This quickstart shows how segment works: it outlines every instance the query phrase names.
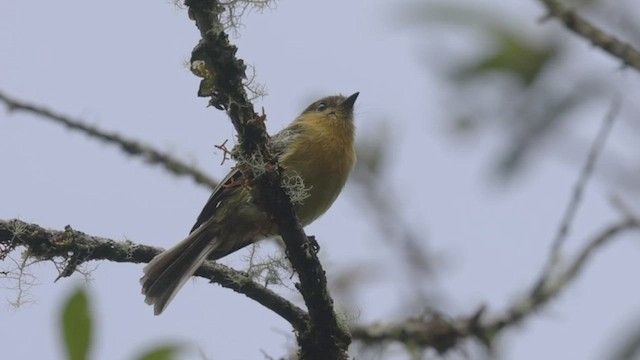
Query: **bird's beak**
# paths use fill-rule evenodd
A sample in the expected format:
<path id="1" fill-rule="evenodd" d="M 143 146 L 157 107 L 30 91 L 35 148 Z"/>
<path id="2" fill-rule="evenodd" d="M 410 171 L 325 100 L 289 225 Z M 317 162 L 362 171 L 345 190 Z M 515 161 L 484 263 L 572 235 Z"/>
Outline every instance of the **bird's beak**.
<path id="1" fill-rule="evenodd" d="M 351 95 L 343 101 L 340 105 L 343 109 L 348 110 L 352 110 L 355 102 L 359 94 L 359 92 L 357 92 Z"/>

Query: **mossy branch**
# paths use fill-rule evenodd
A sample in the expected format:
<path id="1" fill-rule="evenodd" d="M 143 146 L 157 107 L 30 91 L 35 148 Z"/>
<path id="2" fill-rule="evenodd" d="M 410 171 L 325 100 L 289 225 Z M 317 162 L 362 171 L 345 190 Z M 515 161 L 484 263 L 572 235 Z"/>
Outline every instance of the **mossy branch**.
<path id="1" fill-rule="evenodd" d="M 297 333 L 300 349 L 299 357 L 303 359 L 348 359 L 347 352 L 351 339 L 348 329 L 340 323 L 333 307 L 333 301 L 328 291 L 325 273 L 311 244 L 298 221 L 290 199 L 282 185 L 282 171 L 279 167 L 276 158 L 269 152 L 267 144 L 269 138 L 266 131 L 263 117 L 256 114 L 252 105 L 248 99 L 243 82 L 246 78 L 244 61 L 235 57 L 237 48 L 230 43 L 223 24 L 220 19 L 225 9 L 219 2 L 206 0 L 185 0 L 190 16 L 195 22 L 202 38 L 192 52 L 191 65 L 194 74 L 203 78 L 199 91 L 200 96 L 208 97 L 210 105 L 227 112 L 238 134 L 238 150 L 243 157 L 248 157 L 257 152 L 268 166 L 267 172 L 254 179 L 254 200 L 272 216 L 279 230 L 287 249 L 287 254 L 294 270 L 298 275 L 300 283 L 297 287 L 301 293 L 307 307 L 310 321 L 307 332 Z"/>
<path id="2" fill-rule="evenodd" d="M 43 261 L 47 260 L 64 264 L 58 278 L 70 276 L 79 265 L 92 261 L 103 260 L 125 263 L 147 263 L 164 249 L 127 241 L 118 241 L 102 237 L 90 235 L 67 226 L 63 231 L 46 229 L 38 225 L 15 220 L 0 220 L 0 261 L 7 257 L 10 253 L 20 248 L 24 248 L 26 256 Z M 271 290 L 253 281 L 244 273 L 214 262 L 207 262 L 194 274 L 242 294 L 261 304 L 287 320 L 297 332 L 306 332 L 309 320 L 308 316 L 304 311 Z"/>

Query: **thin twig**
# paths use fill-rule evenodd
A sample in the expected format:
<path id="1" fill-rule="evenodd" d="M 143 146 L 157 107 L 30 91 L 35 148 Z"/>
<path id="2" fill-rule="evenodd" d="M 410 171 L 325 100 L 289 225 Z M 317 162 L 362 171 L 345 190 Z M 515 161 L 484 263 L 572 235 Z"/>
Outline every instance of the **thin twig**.
<path id="1" fill-rule="evenodd" d="M 604 245 L 610 243 L 621 234 L 627 231 L 640 229 L 640 224 L 637 219 L 627 218 L 605 228 L 599 233 L 594 236 L 578 253 L 565 270 L 552 277 L 548 277 L 536 290 L 531 292 L 528 296 L 512 305 L 500 316 L 495 317 L 491 322 L 484 326 L 488 329 L 492 329 L 491 333 L 496 333 L 503 328 L 516 324 L 542 307 L 547 304 L 550 300 L 555 298 L 573 282 L 583 269 L 586 264 L 594 255 L 596 251 Z"/>
<path id="2" fill-rule="evenodd" d="M 612 195 L 610 198 L 611 203 L 618 212 L 624 217 L 630 219 L 634 219 L 640 223 L 640 215 L 634 211 L 629 204 L 626 203 L 623 199 L 616 195 Z"/>
<path id="3" fill-rule="evenodd" d="M 623 61 L 624 64 L 633 67 L 640 72 L 640 52 L 627 43 L 620 40 L 604 31 L 592 24 L 567 6 L 563 4 L 561 0 L 539 0 L 544 4 L 548 11 L 548 17 L 554 17 L 560 20 L 568 29 L 590 41 L 594 45 L 604 50 L 615 57 Z"/>
<path id="4" fill-rule="evenodd" d="M 601 154 L 609 134 L 620 110 L 621 105 L 620 98 L 616 96 L 612 101 L 607 113 L 602 122 L 599 130 L 591 146 L 585 163 L 573 188 L 571 196 L 566 209 L 564 213 L 552 244 L 549 257 L 538 280 L 532 290 L 532 294 L 535 294 L 544 284 L 556 267 L 561 257 L 562 247 L 569 235 L 573 221 L 577 213 L 579 206 L 582 201 L 584 191 L 592 175 L 599 156 Z"/>
<path id="5" fill-rule="evenodd" d="M 169 154 L 156 149 L 148 144 L 144 144 L 138 141 L 124 137 L 114 132 L 109 132 L 88 124 L 81 120 L 72 118 L 52 111 L 43 106 L 33 104 L 13 98 L 0 91 L 0 101 L 6 105 L 9 111 L 21 111 L 33 114 L 47 120 L 63 125 L 72 130 L 78 131 L 89 136 L 119 147 L 121 151 L 133 156 L 141 157 L 148 163 L 161 165 L 166 170 L 171 173 L 178 176 L 187 176 L 191 178 L 198 184 L 206 186 L 212 189 L 216 186 L 217 182 L 195 167 L 187 164 Z"/>

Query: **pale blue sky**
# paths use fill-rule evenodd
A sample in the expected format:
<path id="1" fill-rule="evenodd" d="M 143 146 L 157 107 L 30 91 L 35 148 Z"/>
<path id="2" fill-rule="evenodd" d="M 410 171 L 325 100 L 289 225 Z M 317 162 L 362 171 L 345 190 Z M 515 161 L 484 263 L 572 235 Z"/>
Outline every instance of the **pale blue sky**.
<path id="1" fill-rule="evenodd" d="M 487 167 L 500 145 L 500 136 L 488 134 L 473 145 L 450 140 L 443 124 L 444 113 L 455 104 L 446 102 L 441 78 L 426 69 L 423 58 L 436 55 L 426 50 L 424 32 L 398 27 L 398 1 L 347 2 L 282 1 L 274 10 L 247 17 L 236 42 L 241 57 L 257 68 L 258 80 L 266 85 L 269 95 L 255 105 L 265 108 L 271 133 L 289 123 L 309 102 L 323 95 L 361 91 L 355 110 L 359 138 L 364 138 L 382 121 L 389 121 L 393 151 L 387 179 L 410 223 L 429 240 L 429 247 L 442 257 L 438 278 L 431 286 L 444 295 L 445 308 L 452 315 L 469 313 L 485 302 L 490 313 L 501 309 L 527 288 L 541 266 L 577 175 L 577 166 L 568 166 L 548 155 L 511 186 L 498 190 L 487 182 Z M 183 65 L 200 35 L 184 10 L 175 8 L 169 1 L 95 2 L 63 1 L 0 2 L 0 90 L 22 99 L 30 100 L 112 131 L 145 141 L 201 166 L 220 179 L 230 165 L 219 166 L 221 155 L 213 146 L 235 136 L 224 113 L 205 107 L 207 100 L 195 97 L 198 81 Z M 17 218 L 59 230 L 68 225 L 91 234 L 167 247 L 183 238 L 209 195 L 207 190 L 121 154 L 118 150 L 29 115 L 8 113 L 0 110 L 0 159 L 2 163 L 0 219 Z M 138 282 L 143 265 L 102 263 L 96 269 L 89 287 L 97 320 L 95 359 L 126 359 L 158 341 L 173 340 L 197 344 L 210 359 L 262 359 L 261 350 L 277 358 L 295 343 L 288 324 L 254 302 L 227 289 L 198 280 L 187 284 L 162 316 L 154 318 L 152 309 L 144 304 Z M 507 332 L 500 347 L 505 359 L 603 359 L 606 350 L 640 314 L 640 290 L 635 286 L 640 246 L 629 236 L 603 251 L 573 286 L 531 321 Z M 306 230 L 320 241 L 329 279 L 353 265 L 369 264 L 377 280 L 358 289 L 355 309 L 347 309 L 366 323 L 384 320 L 402 311 L 409 284 L 372 225 L 350 186 L 331 210 Z M 39 283 L 28 292 L 34 302 L 14 311 L 9 305 L 0 307 L 0 342 L 6 359 L 62 359 L 57 315 L 65 295 L 83 280 L 78 275 L 52 283 L 58 274 L 49 263 L 31 268 Z M 606 199 L 614 189 L 597 180 L 590 184 L 568 248 L 575 249 L 586 237 L 616 217 Z M 496 14 L 519 21 L 526 32 L 548 31 L 535 21 L 544 13 L 534 0 L 512 2 Z M 587 63 L 592 58 L 604 75 L 617 76 L 626 87 L 635 81 L 617 71 L 617 63 L 579 41 Z M 595 109 L 580 133 L 592 138 L 606 109 Z M 0 288 L 1 300 L 14 298 L 14 291 Z"/>

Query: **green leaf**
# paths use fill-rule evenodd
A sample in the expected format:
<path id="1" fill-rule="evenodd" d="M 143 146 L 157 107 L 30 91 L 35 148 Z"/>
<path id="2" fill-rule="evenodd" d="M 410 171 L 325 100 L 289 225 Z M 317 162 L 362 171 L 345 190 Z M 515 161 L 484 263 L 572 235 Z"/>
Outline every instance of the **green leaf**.
<path id="1" fill-rule="evenodd" d="M 518 77 L 526 84 L 532 83 L 547 63 L 554 58 L 556 53 L 554 47 L 548 44 L 542 45 L 537 45 L 522 38 L 513 33 L 505 31 L 495 34 L 496 38 L 500 39 L 502 43 L 502 48 L 491 57 L 487 58 L 484 65 L 485 69 L 490 70 L 494 69 L 500 71 L 509 72 Z"/>
<path id="2" fill-rule="evenodd" d="M 183 350 L 183 347 L 179 345 L 162 345 L 155 348 L 153 348 L 144 353 L 137 358 L 139 360 L 172 360 L 176 358 L 175 356 Z"/>
<path id="3" fill-rule="evenodd" d="M 533 83 L 546 65 L 556 57 L 557 52 L 554 46 L 548 43 L 542 45 L 529 41 L 518 35 L 515 30 L 495 28 L 490 31 L 491 38 L 498 44 L 496 50 L 487 56 L 480 59 L 466 67 L 458 71 L 456 78 L 464 81 L 477 76 L 490 72 L 500 72 L 514 76 L 520 80 L 526 85 Z"/>
<path id="4" fill-rule="evenodd" d="M 91 342 L 91 332 L 92 322 L 91 315 L 89 311 L 88 299 L 83 287 L 79 287 L 67 300 L 62 311 L 62 330 L 69 360 L 86 360 Z"/>

